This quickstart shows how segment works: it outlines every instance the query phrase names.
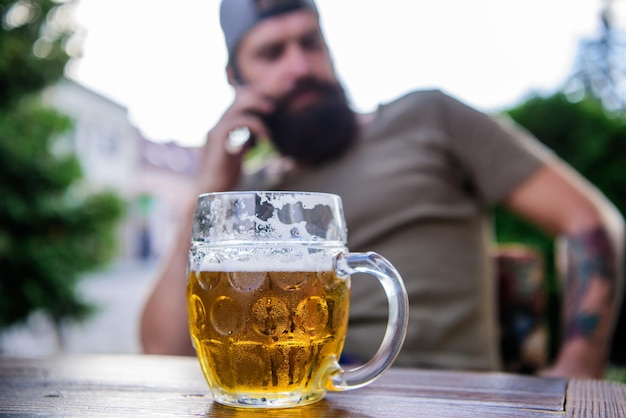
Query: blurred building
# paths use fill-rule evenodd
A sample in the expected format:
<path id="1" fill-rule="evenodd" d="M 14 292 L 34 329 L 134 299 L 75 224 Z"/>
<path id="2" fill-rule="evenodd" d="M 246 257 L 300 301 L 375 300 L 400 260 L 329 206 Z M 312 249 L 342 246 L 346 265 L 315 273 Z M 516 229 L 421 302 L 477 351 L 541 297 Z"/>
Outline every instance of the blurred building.
<path id="1" fill-rule="evenodd" d="M 183 147 L 172 142 L 168 143 L 156 143 L 139 136 L 137 189 L 135 195 L 135 215 L 136 225 L 139 229 L 138 254 L 139 258 L 145 258 L 163 255 L 171 244 L 177 227 L 184 212 L 185 197 L 189 197 L 193 183 L 194 175 L 197 169 L 199 157 L 199 148 Z"/>
<path id="2" fill-rule="evenodd" d="M 129 121 L 127 108 L 69 79 L 63 79 L 45 92 L 44 98 L 52 107 L 74 119 L 74 127 L 68 139 L 69 144 L 81 163 L 87 187 L 95 191 L 107 189 L 117 192 L 128 204 L 125 219 L 119 228 L 119 256 L 123 259 L 147 259 L 161 256 L 170 244 L 182 209 L 182 197 L 191 186 L 198 159 L 198 149 L 183 147 L 173 143 L 156 143 L 144 138 L 140 131 Z"/>

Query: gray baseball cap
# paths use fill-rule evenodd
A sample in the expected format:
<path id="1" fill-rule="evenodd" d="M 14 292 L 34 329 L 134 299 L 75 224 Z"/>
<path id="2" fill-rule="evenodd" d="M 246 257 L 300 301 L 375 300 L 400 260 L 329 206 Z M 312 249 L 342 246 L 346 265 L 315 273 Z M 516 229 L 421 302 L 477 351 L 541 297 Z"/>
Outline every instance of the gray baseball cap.
<path id="1" fill-rule="evenodd" d="M 247 32 L 262 20 L 274 16 L 284 13 L 306 8 L 311 10 L 318 14 L 317 8 L 313 0 L 222 0 L 220 11 L 220 22 L 224 35 L 229 56 L 229 61 L 232 61 L 240 42 Z"/>

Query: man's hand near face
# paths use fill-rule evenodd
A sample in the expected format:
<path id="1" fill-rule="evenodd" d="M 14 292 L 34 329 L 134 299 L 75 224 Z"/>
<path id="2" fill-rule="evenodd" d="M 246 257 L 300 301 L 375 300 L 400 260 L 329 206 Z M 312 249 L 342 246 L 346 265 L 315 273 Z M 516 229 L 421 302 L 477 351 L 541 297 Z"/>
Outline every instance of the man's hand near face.
<path id="1" fill-rule="evenodd" d="M 254 141 L 249 141 L 240 148 L 234 151 L 229 149 L 228 142 L 229 134 L 236 129 L 247 128 L 250 132 L 252 137 L 269 137 L 270 133 L 259 115 L 266 115 L 272 112 L 274 108 L 273 101 L 251 87 L 239 85 L 235 90 L 235 99 L 212 130 L 208 134 L 202 152 L 200 168 L 197 179 L 196 194 L 210 192 L 230 190 L 235 186 L 241 175 L 242 158 L 246 151 L 253 145 Z"/>

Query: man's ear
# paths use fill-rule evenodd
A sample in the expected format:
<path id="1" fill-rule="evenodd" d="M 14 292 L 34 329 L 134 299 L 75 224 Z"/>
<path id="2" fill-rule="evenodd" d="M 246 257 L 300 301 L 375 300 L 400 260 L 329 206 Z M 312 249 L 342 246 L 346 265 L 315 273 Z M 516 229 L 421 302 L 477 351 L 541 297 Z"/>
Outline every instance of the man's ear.
<path id="1" fill-rule="evenodd" d="M 232 65 L 227 65 L 226 69 L 227 79 L 229 84 L 233 87 L 237 87 L 243 84 L 240 77 L 235 69 L 234 69 Z"/>

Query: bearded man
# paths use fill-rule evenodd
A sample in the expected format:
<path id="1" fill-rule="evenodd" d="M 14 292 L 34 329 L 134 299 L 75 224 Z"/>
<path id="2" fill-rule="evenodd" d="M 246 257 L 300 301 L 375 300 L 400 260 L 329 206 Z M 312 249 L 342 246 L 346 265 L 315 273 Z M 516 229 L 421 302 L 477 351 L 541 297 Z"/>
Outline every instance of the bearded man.
<path id="1" fill-rule="evenodd" d="M 141 330 L 144 350 L 149 353 L 194 354 L 188 332 L 185 296 L 185 274 L 195 200 L 200 193 L 233 190 L 295 190 L 336 193 L 342 197 L 349 233 L 348 247 L 353 251 L 375 251 L 388 258 L 403 276 L 410 299 L 410 320 L 405 344 L 396 361 L 396 366 L 488 370 L 500 370 L 495 301 L 495 282 L 490 252 L 493 236 L 488 219 L 491 207 L 500 202 L 548 232 L 568 242 L 566 281 L 566 334 L 555 362 L 544 374 L 569 377 L 601 377 L 605 368 L 615 313 L 619 307 L 624 220 L 607 199 L 556 156 L 518 127 L 476 111 L 439 91 L 417 91 L 381 106 L 372 114 L 354 114 L 336 75 L 313 0 L 222 0 L 220 17 L 229 55 L 227 74 L 236 98 L 207 136 L 203 152 L 203 161 L 178 240 L 164 266 L 143 313 Z M 386 301 L 374 280 L 353 280 L 349 330 L 344 352 L 359 362 L 369 359 L 380 343 L 387 319 Z M 257 140 L 269 138 L 279 152 L 279 158 L 251 175 L 242 172 L 242 156 Z M 229 145 L 229 136 L 244 128 L 252 138 L 238 149 Z"/>

